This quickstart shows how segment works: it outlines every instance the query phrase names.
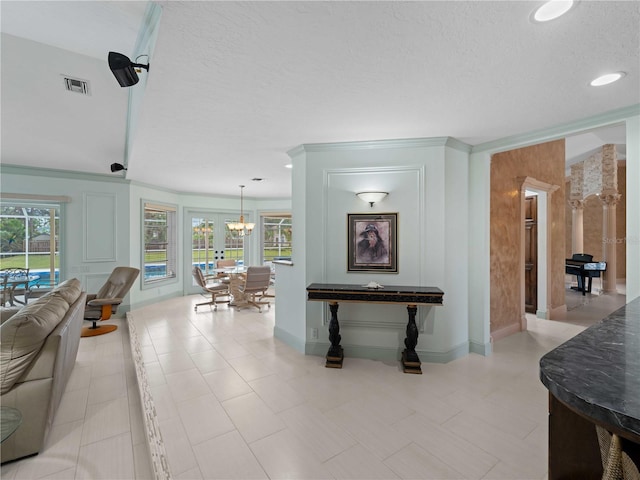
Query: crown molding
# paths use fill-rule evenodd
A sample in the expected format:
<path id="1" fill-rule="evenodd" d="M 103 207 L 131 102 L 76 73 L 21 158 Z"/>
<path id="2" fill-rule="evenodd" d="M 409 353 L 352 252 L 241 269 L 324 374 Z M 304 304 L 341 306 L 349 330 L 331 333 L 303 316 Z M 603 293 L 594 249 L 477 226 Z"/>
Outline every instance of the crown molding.
<path id="1" fill-rule="evenodd" d="M 80 172 L 75 171 L 36 167 L 29 167 L 7 164 L 1 164 L 0 171 L 4 174 L 9 174 L 33 176 L 41 176 L 55 178 L 59 178 L 89 181 L 111 182 L 129 184 L 130 181 L 120 176 L 115 176 L 112 174 L 104 174 Z"/>
<path id="2" fill-rule="evenodd" d="M 209 192 L 202 192 L 180 191 L 135 180 L 130 180 L 120 176 L 113 176 L 113 174 L 101 174 L 35 167 L 29 167 L 7 164 L 0 164 L 0 172 L 3 174 L 8 174 L 43 177 L 85 181 L 92 181 L 118 183 L 124 184 L 134 187 L 147 188 L 184 197 L 190 197 L 199 196 L 211 198 L 222 198 L 236 199 L 240 196 L 228 195 L 216 195 Z M 291 199 L 288 197 L 264 198 L 245 196 L 245 200 L 258 202 L 273 201 L 286 201 Z M 32 194 L 29 198 L 33 198 Z"/>
<path id="3" fill-rule="evenodd" d="M 473 146 L 470 153 L 488 152 L 492 153 L 560 139 L 570 135 L 622 122 L 631 117 L 640 116 L 640 104 L 635 104 L 630 106 L 614 110 L 598 115 L 584 119 L 554 126 L 530 132 L 520 135 L 516 135 L 507 137 L 493 141 L 483 143 Z"/>
<path id="4" fill-rule="evenodd" d="M 445 145 L 446 146 L 466 153 L 470 153 L 472 149 L 472 146 L 464 142 L 453 137 L 447 137 Z"/>
<path id="5" fill-rule="evenodd" d="M 455 147 L 466 144 L 450 137 L 434 137 L 430 138 L 391 139 L 383 140 L 358 141 L 348 142 L 320 143 L 303 144 L 286 152 L 291 156 L 296 155 L 302 152 L 317 152 L 379 149 L 390 148 L 418 148 L 444 146 L 450 146 Z"/>

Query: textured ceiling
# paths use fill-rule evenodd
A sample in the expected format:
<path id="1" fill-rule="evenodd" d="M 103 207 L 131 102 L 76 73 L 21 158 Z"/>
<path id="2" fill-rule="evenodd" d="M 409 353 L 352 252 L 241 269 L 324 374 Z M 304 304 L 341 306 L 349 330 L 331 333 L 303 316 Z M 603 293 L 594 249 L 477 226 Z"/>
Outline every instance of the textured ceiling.
<path id="1" fill-rule="evenodd" d="M 181 191 L 237 195 L 239 184 L 246 184 L 247 197 L 289 197 L 290 179 L 287 150 L 304 143 L 451 136 L 473 145 L 578 120 L 640 103 L 640 3 L 580 1 L 569 14 L 545 25 L 530 22 L 530 14 L 540 2 L 184 2 L 160 2 L 162 14 L 147 80 L 132 88 L 145 89 L 129 156 L 127 178 Z M 2 2 L 2 163 L 106 173 L 111 162 L 124 162 L 128 90 L 120 88 L 105 65 L 109 49 L 132 55 L 145 6 L 143 2 Z M 595 148 L 593 142 L 625 144 L 618 127 L 569 141 L 566 151 L 576 158 Z M 60 89 L 62 73 L 91 81 L 92 97 L 82 97 Z M 598 90 L 587 85 L 600 72 L 626 70 L 624 80 Z M 261 183 L 250 182 L 253 177 L 265 178 Z"/>

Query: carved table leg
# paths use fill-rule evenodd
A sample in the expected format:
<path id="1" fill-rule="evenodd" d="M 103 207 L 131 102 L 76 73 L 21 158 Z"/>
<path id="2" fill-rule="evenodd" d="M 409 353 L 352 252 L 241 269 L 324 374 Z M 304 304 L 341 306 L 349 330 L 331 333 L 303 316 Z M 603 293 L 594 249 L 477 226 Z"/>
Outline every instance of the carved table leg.
<path id="1" fill-rule="evenodd" d="M 341 337 L 339 333 L 339 324 L 337 315 L 338 307 L 338 302 L 330 302 L 331 319 L 329 325 L 329 339 L 331 343 L 331 347 L 330 347 L 326 357 L 326 368 L 342 368 L 343 358 L 343 350 L 340 344 Z"/>
<path id="2" fill-rule="evenodd" d="M 415 320 L 417 309 L 417 305 L 408 305 L 407 308 L 409 318 L 406 330 L 406 337 L 404 341 L 406 347 L 402 354 L 403 371 L 406 373 L 418 374 L 422 374 L 421 367 L 421 362 L 415 350 L 418 338 L 418 329 Z"/>

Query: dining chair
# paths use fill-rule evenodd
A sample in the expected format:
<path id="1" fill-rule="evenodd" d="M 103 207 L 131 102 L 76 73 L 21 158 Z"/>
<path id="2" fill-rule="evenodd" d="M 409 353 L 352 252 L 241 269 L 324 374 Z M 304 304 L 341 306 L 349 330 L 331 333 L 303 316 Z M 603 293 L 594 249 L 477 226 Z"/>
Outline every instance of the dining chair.
<path id="1" fill-rule="evenodd" d="M 194 311 L 197 311 L 197 306 L 208 305 L 213 305 L 214 311 L 217 310 L 217 305 L 221 303 L 229 303 L 230 299 L 229 286 L 217 281 L 214 283 L 208 283 L 200 267 L 194 266 L 192 270 L 192 274 L 196 282 L 202 289 L 206 293 L 211 294 L 211 301 L 199 303 L 194 306 Z M 218 297 L 227 297 L 227 300 L 218 300 Z"/>
<path id="2" fill-rule="evenodd" d="M 238 264 L 237 263 L 235 259 L 221 259 L 216 261 L 216 268 L 223 268 L 234 267 Z"/>
<path id="3" fill-rule="evenodd" d="M 261 313 L 263 305 L 271 306 L 270 302 L 263 300 L 270 285 L 271 279 L 271 266 L 249 266 L 246 272 L 244 284 L 240 286 L 239 290 L 243 298 L 241 302 L 237 302 L 237 307 L 240 308 L 251 305 L 256 307 Z"/>
<path id="4" fill-rule="evenodd" d="M 235 259 L 221 259 L 216 261 L 216 269 L 231 268 L 236 267 L 237 263 Z M 229 275 L 225 272 L 219 272 L 216 274 L 216 278 L 223 283 L 228 284 L 230 280 Z"/>

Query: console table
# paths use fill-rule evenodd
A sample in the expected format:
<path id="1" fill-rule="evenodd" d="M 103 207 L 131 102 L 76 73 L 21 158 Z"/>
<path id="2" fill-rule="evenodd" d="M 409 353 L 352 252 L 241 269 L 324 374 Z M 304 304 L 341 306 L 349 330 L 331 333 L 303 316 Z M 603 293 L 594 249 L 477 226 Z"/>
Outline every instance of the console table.
<path id="1" fill-rule="evenodd" d="M 373 289 L 366 286 L 349 284 L 334 284 L 312 283 L 307 287 L 308 301 L 324 301 L 329 303 L 331 318 L 329 325 L 329 338 L 331 345 L 326 357 L 326 368 L 342 368 L 344 354 L 340 344 L 339 323 L 337 314 L 339 302 L 374 303 L 392 303 L 407 304 L 408 320 L 406 329 L 405 348 L 402 354 L 403 371 L 406 373 L 421 374 L 421 362 L 415 350 L 418 337 L 418 330 L 415 320 L 418 305 L 442 305 L 444 292 L 436 287 L 404 286 L 385 285 L 381 288 Z"/>

